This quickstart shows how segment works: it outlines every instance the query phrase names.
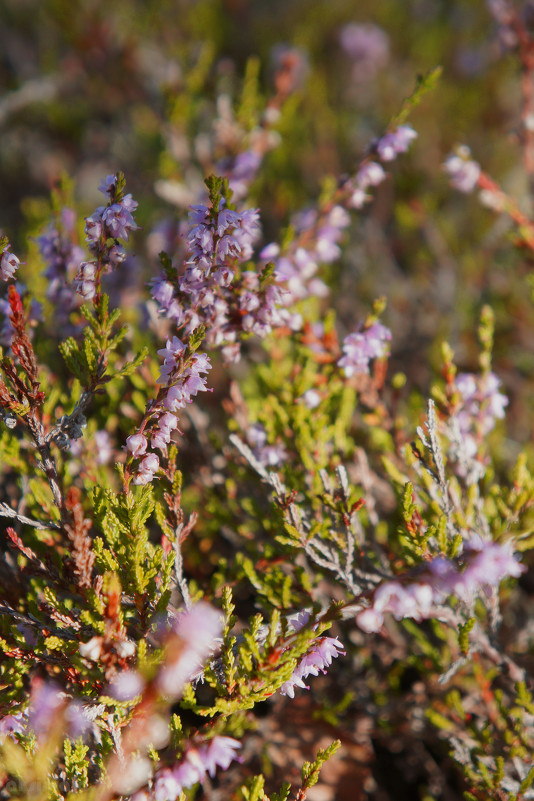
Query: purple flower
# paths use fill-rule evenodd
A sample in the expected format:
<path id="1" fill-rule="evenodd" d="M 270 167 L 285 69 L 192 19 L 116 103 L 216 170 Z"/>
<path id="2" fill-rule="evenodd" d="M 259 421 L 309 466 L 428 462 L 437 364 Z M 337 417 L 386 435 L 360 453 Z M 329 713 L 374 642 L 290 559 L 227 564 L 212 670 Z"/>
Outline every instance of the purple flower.
<path id="1" fill-rule="evenodd" d="M 461 582 L 469 591 L 472 587 L 475 591 L 478 587 L 497 587 L 502 579 L 509 576 L 518 578 L 527 568 L 517 560 L 509 543 L 501 544 L 493 542 L 481 542 L 478 548 L 465 551 L 467 566 L 461 576 Z"/>
<path id="2" fill-rule="evenodd" d="M 381 611 L 378 610 L 372 606 L 368 607 L 356 615 L 356 621 L 358 626 L 367 633 L 376 633 L 380 631 L 384 622 L 384 617 Z"/>
<path id="3" fill-rule="evenodd" d="M 117 700 L 122 702 L 129 701 L 140 695 L 145 687 L 145 683 L 140 674 L 135 671 L 130 670 L 126 670 L 119 673 L 112 681 L 108 689 L 108 694 Z"/>
<path id="4" fill-rule="evenodd" d="M 368 161 L 361 166 L 356 175 L 356 184 L 359 189 L 365 191 L 370 186 L 377 186 L 385 179 L 386 174 L 382 166 L 376 162 Z"/>
<path id="5" fill-rule="evenodd" d="M 53 724 L 57 716 L 66 707 L 66 694 L 60 690 L 58 686 L 52 683 L 44 682 L 32 690 L 28 715 L 29 727 L 38 735 L 46 734 Z"/>
<path id="6" fill-rule="evenodd" d="M 377 73 L 387 65 L 389 58 L 389 39 L 384 30 L 374 24 L 358 24 L 352 23 L 344 26 L 340 33 L 340 42 L 342 47 L 353 62 L 353 78 L 359 83 L 365 83 L 373 80 Z"/>
<path id="7" fill-rule="evenodd" d="M 12 278 L 20 265 L 20 261 L 17 256 L 9 251 L 10 245 L 7 245 L 4 250 L 0 258 L 0 280 L 7 281 Z"/>
<path id="8" fill-rule="evenodd" d="M 218 766 L 225 771 L 233 760 L 237 759 L 236 752 L 242 745 L 231 737 L 215 736 L 208 744 L 197 748 L 189 748 L 186 752 L 182 761 L 170 769 L 165 768 L 157 772 L 154 784 L 154 801 L 175 801 L 184 789 L 188 789 L 198 783 L 203 783 L 207 773 L 213 777 Z"/>
<path id="9" fill-rule="evenodd" d="M 95 431 L 94 440 L 97 451 L 96 461 L 98 465 L 103 465 L 109 463 L 113 453 L 110 437 L 107 431 L 103 430 Z"/>
<path id="10" fill-rule="evenodd" d="M 305 678 L 310 675 L 318 676 L 319 672 L 326 673 L 326 669 L 331 665 L 333 658 L 337 658 L 341 654 L 345 654 L 342 643 L 337 638 L 321 637 L 317 642 L 303 657 L 290 678 L 280 686 L 280 694 L 294 698 L 294 686 L 310 689 L 304 682 Z"/>
<path id="11" fill-rule="evenodd" d="M 104 194 L 113 195 L 115 189 L 116 179 L 116 174 L 110 174 L 105 177 L 100 184 L 97 189 Z"/>
<path id="12" fill-rule="evenodd" d="M 115 203 L 105 209 L 102 215 L 102 220 L 105 225 L 110 236 L 114 238 L 120 238 L 128 241 L 130 232 L 137 229 L 138 227 L 130 211 L 124 202 L 120 203 Z"/>
<path id="13" fill-rule="evenodd" d="M 391 338 L 391 332 L 380 323 L 374 323 L 370 327 L 347 336 L 342 344 L 343 356 L 338 360 L 338 365 L 343 368 L 346 376 L 350 377 L 357 373 L 369 373 L 369 364 L 372 359 L 386 356 L 388 352 L 387 343 Z"/>
<path id="14" fill-rule="evenodd" d="M 499 392 L 501 382 L 495 374 L 489 373 L 479 376 L 468 373 L 459 373 L 455 380 L 455 385 L 460 397 L 460 404 L 448 422 L 447 431 L 451 443 L 450 454 L 456 461 L 456 473 L 472 483 L 477 480 L 483 472 L 483 467 L 477 459 L 481 438 L 493 430 L 496 420 L 504 417 L 508 399 L 505 395 Z"/>
<path id="15" fill-rule="evenodd" d="M 138 467 L 138 470 L 132 482 L 137 485 L 144 485 L 151 482 L 153 479 L 155 474 L 159 468 L 159 460 L 157 455 L 149 452 L 141 461 Z"/>
<path id="16" fill-rule="evenodd" d="M 73 289 L 86 300 L 88 300 L 94 297 L 96 293 L 96 286 L 95 281 L 97 269 L 97 266 L 95 262 L 82 262 L 79 266 L 78 272 L 73 282 Z"/>
<path id="17" fill-rule="evenodd" d="M 6 735 L 12 736 L 13 734 L 24 733 L 26 730 L 26 722 L 24 713 L 20 712 L 12 715 L 6 715 L 4 718 L 0 719 L 0 743 Z"/>
<path id="18" fill-rule="evenodd" d="M 222 614 L 206 603 L 200 602 L 187 611 L 180 614 L 176 619 L 173 626 L 173 632 L 182 641 L 183 646 L 179 651 L 177 657 L 166 663 L 160 672 L 157 680 L 157 684 L 161 692 L 168 697 L 179 697 L 184 684 L 188 681 L 201 669 L 204 662 L 214 648 L 216 640 L 222 634 Z"/>
<path id="19" fill-rule="evenodd" d="M 174 775 L 173 771 L 168 768 L 158 771 L 154 784 L 154 792 L 153 796 L 156 801 L 176 801 L 182 791 L 182 786 Z"/>
<path id="20" fill-rule="evenodd" d="M 136 474 L 133 479 L 133 483 L 136 485 L 145 485 L 150 483 L 153 481 L 155 472 L 159 469 L 159 461 L 156 454 L 148 454 L 148 456 L 143 459 L 139 466 Z"/>
<path id="21" fill-rule="evenodd" d="M 469 193 L 473 191 L 477 184 L 481 173 L 481 169 L 478 163 L 470 159 L 470 150 L 465 146 L 461 146 L 456 149 L 456 152 L 448 156 L 443 165 L 444 169 L 448 175 L 452 186 L 462 192 Z"/>
<path id="22" fill-rule="evenodd" d="M 201 750 L 201 758 L 205 769 L 212 778 L 215 774 L 217 766 L 226 771 L 229 766 L 237 757 L 236 751 L 241 748 L 241 743 L 231 737 L 219 736 L 215 736 L 209 743 L 207 747 Z"/>
<path id="23" fill-rule="evenodd" d="M 407 151 L 412 140 L 417 137 L 417 133 L 409 126 L 399 126 L 396 130 L 388 133 L 379 140 L 376 145 L 376 149 L 379 156 L 383 161 L 390 161 L 395 160 L 396 156 Z"/>
<path id="24" fill-rule="evenodd" d="M 134 458 L 137 458 L 145 453 L 147 448 L 147 438 L 142 434 L 135 434 L 128 437 L 126 441 L 126 447 L 130 452 Z"/>
<path id="25" fill-rule="evenodd" d="M 102 214 L 105 207 L 98 207 L 93 214 L 85 219 L 85 226 L 86 242 L 90 245 L 96 243 L 101 237 L 103 228 L 102 219 Z"/>

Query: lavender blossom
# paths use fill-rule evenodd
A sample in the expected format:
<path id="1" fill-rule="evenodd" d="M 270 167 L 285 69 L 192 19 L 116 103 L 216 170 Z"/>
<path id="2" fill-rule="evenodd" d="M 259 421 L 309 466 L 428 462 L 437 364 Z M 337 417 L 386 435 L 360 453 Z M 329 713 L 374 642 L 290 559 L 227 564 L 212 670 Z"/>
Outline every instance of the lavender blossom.
<path id="1" fill-rule="evenodd" d="M 200 602 L 177 617 L 173 627 L 173 632 L 181 645 L 176 654 L 174 649 L 169 650 L 169 658 L 160 672 L 157 679 L 157 686 L 164 695 L 171 698 L 177 698 L 181 693 L 184 684 L 192 679 L 195 674 L 202 668 L 205 660 L 214 649 L 217 638 L 222 634 L 222 619 L 220 613 L 204 602 Z"/>
<path id="2" fill-rule="evenodd" d="M 20 260 L 16 255 L 10 252 L 10 244 L 6 244 L 0 258 L 0 279 L 4 281 L 10 280 L 14 275 L 20 265 Z"/>
<path id="3" fill-rule="evenodd" d="M 389 39 L 384 30 L 374 24 L 358 24 L 352 23 L 343 27 L 340 33 L 340 42 L 342 47 L 353 62 L 352 76 L 357 83 L 366 83 L 373 80 L 380 70 L 386 68 L 389 58 Z"/>
<path id="4" fill-rule="evenodd" d="M 126 447 L 130 452 L 134 458 L 136 458 L 145 453 L 147 448 L 148 443 L 146 437 L 141 434 L 135 434 L 128 437 L 126 441 Z"/>
<path id="5" fill-rule="evenodd" d="M 382 161 L 393 161 L 399 154 L 407 152 L 410 145 L 411 141 L 417 137 L 417 134 L 410 126 L 402 125 L 396 129 L 384 135 L 376 144 L 376 150 L 379 156 Z"/>
<path id="6" fill-rule="evenodd" d="M 74 211 L 68 207 L 64 207 L 54 222 L 36 240 L 41 256 L 47 265 L 43 273 L 49 282 L 46 292 L 46 296 L 54 305 L 58 323 L 63 325 L 67 324 L 70 313 L 77 305 L 75 290 L 70 283 L 73 273 L 77 272 L 84 259 L 84 250 L 76 244 L 76 236 L 75 227 L 76 217 Z"/>
<path id="7" fill-rule="evenodd" d="M 253 449 L 254 455 L 260 464 L 269 468 L 275 467 L 287 460 L 287 452 L 283 444 L 267 444 L 267 434 L 264 428 L 260 423 L 256 423 L 247 430 L 247 439 Z"/>
<path id="8" fill-rule="evenodd" d="M 137 485 L 145 485 L 152 482 L 155 474 L 158 470 L 160 466 L 158 456 L 152 453 L 149 453 L 143 458 L 139 464 L 137 472 L 132 482 Z"/>
<path id="9" fill-rule="evenodd" d="M 376 186 L 385 180 L 386 174 L 382 166 L 376 162 L 368 161 L 361 166 L 356 174 L 355 181 L 356 187 L 362 191 L 364 191 L 371 186 Z"/>
<path id="10" fill-rule="evenodd" d="M 98 207 L 85 221 L 86 243 L 94 258 L 90 261 L 82 262 L 73 282 L 73 289 L 89 301 L 97 295 L 102 274 L 110 271 L 125 260 L 127 254 L 116 239 L 128 240 L 130 233 L 138 228 L 133 216 L 137 203 L 130 194 L 123 193 L 124 180 L 121 174 L 107 176 L 98 189 L 109 197 L 107 205 Z"/>
<path id="11" fill-rule="evenodd" d="M 464 146 L 459 146 L 454 153 L 448 156 L 443 165 L 445 171 L 449 177 L 450 182 L 452 187 L 464 193 L 471 193 L 476 186 L 481 173 L 481 169 L 478 163 L 474 161 L 470 158 L 470 151 L 468 147 Z"/>
<path id="12" fill-rule="evenodd" d="M 140 695 L 144 689 L 145 683 L 140 674 L 132 670 L 126 670 L 119 673 L 112 681 L 108 689 L 108 694 L 112 697 L 121 702 L 129 701 Z"/>
<path id="13" fill-rule="evenodd" d="M 501 383 L 497 376 L 490 372 L 480 376 L 468 373 L 461 373 L 456 376 L 455 386 L 460 398 L 460 402 L 444 428 L 451 444 L 449 450 L 450 456 L 456 463 L 455 472 L 470 484 L 474 483 L 481 478 L 484 472 L 484 467 L 478 456 L 481 440 L 493 430 L 497 419 L 504 419 L 505 409 L 509 402 L 507 397 L 499 391 Z"/>
<path id="14" fill-rule="evenodd" d="M 356 622 L 361 629 L 369 633 L 378 632 L 384 623 L 384 615 L 391 612 L 398 621 L 405 618 L 420 620 L 430 618 L 435 611 L 436 605 L 443 603 L 448 596 L 455 596 L 467 602 L 472 602 L 476 595 L 491 588 L 497 588 L 501 580 L 509 576 L 517 577 L 527 569 L 515 558 L 510 544 L 500 544 L 476 538 L 466 545 L 463 557 L 463 569 L 454 561 L 440 556 L 427 563 L 423 572 L 418 575 L 418 581 L 394 580 L 383 582 L 374 592 L 370 605 L 356 615 Z"/>
<path id="15" fill-rule="evenodd" d="M 338 364 L 344 371 L 347 378 L 360 373 L 369 373 L 369 364 L 372 359 L 385 357 L 388 352 L 387 341 L 391 340 L 391 332 L 380 323 L 375 323 L 361 331 L 348 335 L 342 344 L 343 354 Z"/>
<path id="16" fill-rule="evenodd" d="M 44 682 L 32 689 L 29 706 L 27 711 L 28 723 L 29 728 L 34 731 L 38 737 L 47 735 L 52 726 L 59 720 L 63 720 L 69 736 L 75 739 L 84 734 L 90 726 L 91 722 L 79 700 L 73 700 L 54 683 Z"/>
<path id="17" fill-rule="evenodd" d="M 294 699 L 294 687 L 309 688 L 303 681 L 307 676 L 311 675 L 318 676 L 319 672 L 326 673 L 326 669 L 331 665 L 333 658 L 337 658 L 341 654 L 345 654 L 342 643 L 337 638 L 325 637 L 321 637 L 303 657 L 289 679 L 280 686 L 280 693 Z"/>
<path id="18" fill-rule="evenodd" d="M 154 784 L 154 801 L 176 801 L 182 791 L 204 781 L 207 774 L 214 777 L 217 767 L 226 770 L 237 757 L 236 751 L 241 747 L 241 743 L 231 737 L 215 736 L 208 744 L 197 748 L 191 748 L 187 750 L 182 761 L 172 768 L 165 768 L 157 772 Z"/>
<path id="19" fill-rule="evenodd" d="M 11 715 L 7 715 L 0 720 L 0 744 L 6 736 L 12 736 L 15 734 L 24 734 L 26 731 L 27 723 L 25 714 L 22 712 Z"/>

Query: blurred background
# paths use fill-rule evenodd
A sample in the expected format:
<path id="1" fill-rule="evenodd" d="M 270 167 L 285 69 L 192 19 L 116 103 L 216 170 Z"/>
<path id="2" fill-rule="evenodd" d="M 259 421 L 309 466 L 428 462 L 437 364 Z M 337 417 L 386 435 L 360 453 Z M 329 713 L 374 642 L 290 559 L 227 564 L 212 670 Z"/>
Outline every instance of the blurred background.
<path id="1" fill-rule="evenodd" d="M 268 151 L 251 193 L 251 202 L 260 205 L 266 242 L 273 240 L 292 214 L 318 197 L 325 179 L 351 173 L 373 138 L 381 134 L 415 84 L 416 76 L 440 64 L 444 71 L 438 86 L 412 114 L 410 122 L 420 134 L 410 154 L 393 165 L 394 177 L 378 189 L 375 202 L 354 218 L 343 259 L 329 279 L 340 290 L 339 317 L 347 330 L 368 311 L 371 300 L 388 288 L 388 323 L 393 330 L 395 366 L 407 373 L 414 386 L 426 390 L 430 379 L 429 366 L 437 367 L 440 339 L 448 336 L 464 369 L 474 369 L 474 328 L 482 303 L 492 302 L 497 313 L 496 365 L 514 399 L 511 417 L 513 437 L 526 442 L 531 436 L 532 315 L 529 289 L 530 254 L 510 248 L 510 223 L 448 187 L 441 163 L 456 143 L 468 144 L 475 159 L 529 212 L 530 199 L 521 146 L 521 71 L 514 40 L 496 24 L 484 0 L 360 0 L 283 0 L 161 0 L 157 4 L 139 1 L 3 0 L 0 15 L 0 229 L 13 240 L 17 253 L 48 218 L 50 189 L 64 174 L 71 177 L 80 214 L 88 214 L 99 201 L 97 186 L 104 175 L 121 169 L 139 206 L 138 217 L 145 233 L 163 220 L 179 221 L 217 157 L 226 118 L 254 77 L 257 91 L 250 91 L 247 126 L 267 99 L 276 94 L 275 78 L 289 51 L 292 59 L 283 112 L 275 126 L 277 141 Z M 149 254 L 136 250 L 137 265 L 148 278 L 155 273 Z M 528 2 L 519 8 L 528 25 L 533 17 Z"/>

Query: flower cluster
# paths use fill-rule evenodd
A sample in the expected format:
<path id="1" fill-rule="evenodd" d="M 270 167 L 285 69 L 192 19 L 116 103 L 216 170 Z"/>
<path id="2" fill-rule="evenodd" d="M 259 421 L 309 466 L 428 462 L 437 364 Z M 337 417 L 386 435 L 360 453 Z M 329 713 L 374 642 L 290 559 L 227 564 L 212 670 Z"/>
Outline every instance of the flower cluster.
<path id="1" fill-rule="evenodd" d="M 369 373 L 369 365 L 372 359 L 385 357 L 388 353 L 387 342 L 391 340 L 391 333 L 389 329 L 377 322 L 359 332 L 352 333 L 345 338 L 342 346 L 343 356 L 339 359 L 338 364 L 344 371 L 347 378 L 356 374 Z"/>
<path id="2" fill-rule="evenodd" d="M 344 189 L 349 193 L 348 206 L 360 210 L 372 197 L 366 191 L 371 187 L 378 186 L 387 177 L 382 165 L 371 159 L 366 159 L 361 165 L 354 177 L 345 183 Z M 387 133 L 372 144 L 371 149 L 381 161 L 388 162 L 392 161 L 400 154 L 407 152 L 411 142 L 417 137 L 417 133 L 409 126 L 402 125 Z"/>
<path id="3" fill-rule="evenodd" d="M 361 209 L 370 198 L 366 191 L 371 186 L 377 186 L 385 179 L 386 173 L 379 163 L 368 159 L 362 164 L 355 177 L 344 182 L 338 201 L 320 212 L 312 208 L 295 215 L 290 224 L 295 234 L 290 245 L 283 250 L 275 243 L 268 244 L 259 255 L 263 262 L 274 261 L 276 278 L 286 285 L 288 292 L 284 305 L 290 306 L 300 299 L 310 296 L 325 297 L 329 290 L 325 283 L 316 275 L 320 265 L 335 262 L 341 254 L 340 243 L 343 233 L 350 224 L 350 216 L 344 206 Z M 398 155 L 407 151 L 411 141 L 418 135 L 410 126 L 399 126 L 374 142 L 371 148 L 382 161 L 390 162 Z"/>
<path id="4" fill-rule="evenodd" d="M 309 689 L 308 685 L 305 684 L 304 679 L 311 675 L 318 676 L 319 672 L 326 673 L 327 668 L 332 664 L 333 658 L 337 658 L 340 654 L 345 654 L 342 643 L 337 638 L 325 637 L 321 637 L 305 655 L 301 660 L 291 676 L 280 688 L 280 693 L 294 699 L 294 687 Z"/>
<path id="5" fill-rule="evenodd" d="M 41 255 L 46 264 L 44 274 L 48 281 L 46 296 L 55 308 L 56 319 L 59 324 L 64 325 L 68 323 L 70 313 L 77 305 L 76 297 L 70 282 L 72 278 L 73 273 L 77 271 L 85 256 L 84 250 L 75 243 L 75 229 L 76 217 L 74 211 L 68 207 L 64 207 L 59 214 L 57 220 L 52 223 L 45 232 L 35 239 Z"/>
<path id="6" fill-rule="evenodd" d="M 257 423 L 250 426 L 246 433 L 247 439 L 252 448 L 255 457 L 264 467 L 271 468 L 278 466 L 287 459 L 287 452 L 283 444 L 268 445 L 267 440 L 267 433 L 263 425 Z"/>
<path id="7" fill-rule="evenodd" d="M 367 632 L 378 632 L 382 627 L 385 613 L 392 613 L 397 620 L 405 618 L 420 620 L 431 616 L 436 604 L 440 604 L 449 596 L 454 595 L 469 604 L 480 591 L 498 586 L 501 580 L 508 576 L 517 577 L 526 569 L 515 557 L 509 545 L 483 541 L 479 538 L 475 538 L 466 545 L 463 557 L 463 570 L 459 569 L 456 563 L 444 557 L 437 557 L 425 565 L 424 573 L 414 581 L 385 581 L 374 592 L 370 606 L 357 614 L 356 621 L 361 629 Z"/>
<path id="8" fill-rule="evenodd" d="M 90 719 L 81 703 L 77 700 L 73 700 L 53 682 L 35 682 L 32 688 L 28 707 L 23 711 L 8 715 L 0 720 L 0 741 L 5 735 L 27 734 L 32 733 L 39 737 L 46 738 L 53 726 L 61 722 L 64 729 L 70 738 L 75 739 L 85 734 L 91 725 Z"/>
<path id="9" fill-rule="evenodd" d="M 130 233 L 138 228 L 133 217 L 137 204 L 130 194 L 124 194 L 124 179 L 120 174 L 108 175 L 99 187 L 100 191 L 108 197 L 108 205 L 99 207 L 86 219 L 85 226 L 86 242 L 94 258 L 90 261 L 81 262 L 72 287 L 86 300 L 92 299 L 98 292 L 102 274 L 110 271 L 125 260 L 126 253 L 123 247 L 118 243 L 118 239 L 128 240 Z"/>
<path id="10" fill-rule="evenodd" d="M 470 149 L 466 146 L 459 146 L 454 153 L 450 154 L 444 162 L 443 167 L 449 178 L 451 185 L 456 189 L 465 193 L 469 193 L 473 191 L 477 185 L 481 173 L 481 169 L 479 164 L 470 158 Z"/>
<path id="11" fill-rule="evenodd" d="M 285 304 L 290 305 L 301 299 L 311 295 L 321 297 L 327 296 L 329 290 L 325 283 L 316 276 L 320 264 L 327 264 L 336 261 L 341 253 L 339 243 L 343 233 L 350 223 L 350 216 L 342 206 L 336 205 L 326 213 L 321 215 L 314 209 L 309 209 L 295 216 L 291 222 L 296 234 L 296 246 L 282 252 L 277 243 L 271 243 L 262 250 L 260 257 L 263 261 L 274 261 L 277 279 L 284 283 L 288 291 Z M 311 230 L 313 237 L 309 236 Z"/>
<path id="12" fill-rule="evenodd" d="M 177 281 L 177 294 L 167 275 L 161 275 L 152 285 L 152 295 L 165 315 L 175 321 L 178 329 L 189 335 L 201 325 L 206 326 L 206 344 L 210 347 L 220 347 L 226 362 L 238 361 L 240 353 L 239 334 L 243 332 L 265 337 L 274 328 L 285 325 L 298 326 L 299 322 L 284 308 L 285 292 L 276 279 L 264 280 L 253 271 L 237 271 L 239 264 L 250 260 L 259 230 L 258 212 L 250 209 L 240 212 L 223 207 L 218 213 L 203 204 L 191 208 L 190 220 L 192 225 L 187 238 L 187 257 L 184 274 Z"/>
<path id="13" fill-rule="evenodd" d="M 206 384 L 207 378 L 202 375 L 212 369 L 208 355 L 195 353 L 186 356 L 187 348 L 178 337 L 174 336 L 166 341 L 166 347 L 157 352 L 164 359 L 158 382 L 162 387 L 156 405 L 151 411 L 150 448 L 158 449 L 165 455 L 171 439 L 172 431 L 178 428 L 178 420 L 175 413 L 190 403 L 199 391 L 208 391 Z M 144 429 L 130 436 L 126 439 L 126 449 L 134 459 L 143 457 L 138 466 L 133 484 L 142 485 L 150 483 L 159 468 L 159 459 L 156 453 L 147 453 L 149 442 Z"/>
<path id="14" fill-rule="evenodd" d="M 480 375 L 461 373 L 456 376 L 455 387 L 459 395 L 459 404 L 449 419 L 445 429 L 451 442 L 450 455 L 456 462 L 456 471 L 458 475 L 468 479 L 468 483 L 473 483 L 483 475 L 484 467 L 477 459 L 480 444 L 483 438 L 494 428 L 497 419 L 503 419 L 505 415 L 505 408 L 508 404 L 508 398 L 499 391 L 501 383 L 497 376 L 492 372 Z"/>
<path id="15" fill-rule="evenodd" d="M 180 762 L 172 768 L 164 768 L 158 771 L 154 782 L 153 797 L 156 801 L 176 801 L 184 789 L 192 787 L 198 783 L 202 784 L 208 774 L 213 777 L 218 767 L 226 771 L 232 761 L 237 760 L 237 751 L 241 748 L 241 744 L 233 738 L 221 736 L 215 736 L 210 742 L 202 746 L 189 748 Z M 141 801 L 149 797 L 142 791 L 133 797 L 131 801 Z"/>

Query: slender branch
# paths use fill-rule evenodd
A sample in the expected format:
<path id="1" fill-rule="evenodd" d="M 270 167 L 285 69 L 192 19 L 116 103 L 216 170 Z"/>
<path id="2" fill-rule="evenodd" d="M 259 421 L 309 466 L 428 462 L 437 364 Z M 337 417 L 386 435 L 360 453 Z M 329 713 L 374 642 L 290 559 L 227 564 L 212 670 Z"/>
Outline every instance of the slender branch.
<path id="1" fill-rule="evenodd" d="M 61 530 L 60 526 L 52 521 L 45 523 L 31 519 L 13 509 L 5 502 L 0 502 L 0 517 L 5 517 L 14 519 L 23 524 L 31 526 L 38 529 L 44 530 L 48 529 Z"/>

